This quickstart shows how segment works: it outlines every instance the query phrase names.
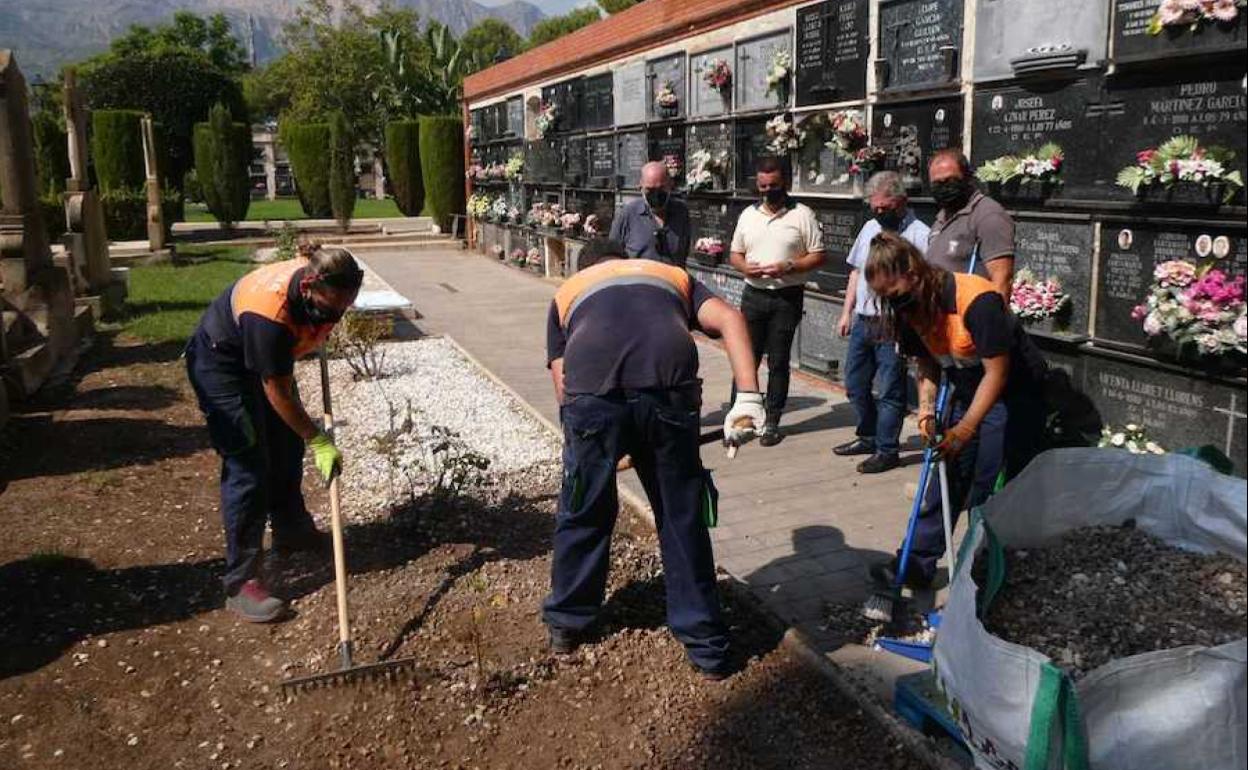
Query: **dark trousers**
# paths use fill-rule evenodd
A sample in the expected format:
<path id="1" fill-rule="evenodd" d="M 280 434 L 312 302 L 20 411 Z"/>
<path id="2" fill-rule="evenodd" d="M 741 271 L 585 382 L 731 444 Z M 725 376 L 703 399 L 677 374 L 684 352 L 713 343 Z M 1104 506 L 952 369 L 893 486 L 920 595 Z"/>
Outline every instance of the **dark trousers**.
<path id="1" fill-rule="evenodd" d="M 768 381 L 765 404 L 768 424 L 778 424 L 786 402 L 789 388 L 791 351 L 793 340 L 802 318 L 804 302 L 804 287 L 797 286 L 771 290 L 759 289 L 746 285 L 743 291 L 741 309 L 746 320 L 751 339 L 756 366 L 760 365 L 764 354 L 768 361 Z M 732 400 L 736 401 L 734 388 Z"/>
<path id="2" fill-rule="evenodd" d="M 227 594 L 234 594 L 244 582 L 258 575 L 266 521 L 271 521 L 275 535 L 296 534 L 314 527 L 301 490 L 304 443 L 274 411 L 264 394 L 258 377 L 239 373 L 211 351 L 211 341 L 197 333 L 186 348 L 187 372 L 208 427 L 212 445 L 222 459 L 220 479 L 221 508 L 226 538 L 226 568 L 223 580 Z"/>
<path id="3" fill-rule="evenodd" d="M 582 632 L 595 621 L 605 597 L 611 536 L 618 511 L 616 464 L 624 454 L 630 454 L 655 516 L 664 570 L 668 626 L 696 665 L 709 669 L 724 664 L 729 642 L 718 599 L 713 555 L 708 529 L 702 517 L 703 495 L 716 496 L 699 454 L 700 398 L 696 388 L 683 390 L 619 391 L 606 396 L 570 395 L 560 411 L 564 434 L 564 474 L 554 537 L 551 590 L 543 606 L 543 620 L 552 627 Z"/>
<path id="4" fill-rule="evenodd" d="M 878 319 L 870 316 L 856 315 L 847 346 L 845 382 L 848 396 L 858 416 L 856 436 L 874 444 L 877 454 L 896 455 L 899 451 L 899 437 L 905 413 L 905 361 L 898 355 L 894 341 L 880 341 Z M 880 392 L 878 399 L 873 392 L 873 387 L 878 377 Z"/>

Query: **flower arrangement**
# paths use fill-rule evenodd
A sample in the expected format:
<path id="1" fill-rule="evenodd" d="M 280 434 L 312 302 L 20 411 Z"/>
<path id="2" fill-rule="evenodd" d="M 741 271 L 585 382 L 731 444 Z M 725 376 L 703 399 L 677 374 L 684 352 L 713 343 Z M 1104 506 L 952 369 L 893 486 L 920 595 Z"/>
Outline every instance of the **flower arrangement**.
<path id="1" fill-rule="evenodd" d="M 1028 269 L 1018 270 L 1014 278 L 1010 300 L 1010 307 L 1015 316 L 1026 321 L 1037 321 L 1054 317 L 1069 301 L 1069 296 L 1063 292 L 1060 282 L 1054 278 L 1040 280 Z"/>
<path id="2" fill-rule="evenodd" d="M 468 199 L 466 206 L 467 212 L 472 219 L 477 220 L 483 220 L 489 212 L 493 203 L 492 197 L 487 194 L 481 193 L 474 193 Z"/>
<path id="3" fill-rule="evenodd" d="M 1005 155 L 986 162 L 976 170 L 976 177 L 987 183 L 1004 183 L 1016 179 L 1026 182 L 1034 181 L 1045 182 L 1056 181 L 1060 173 L 1064 159 L 1063 149 L 1057 143 L 1048 143 L 1035 150 L 1028 151 L 1018 155 Z"/>
<path id="4" fill-rule="evenodd" d="M 505 251 L 503 246 L 495 244 L 490 247 L 491 255 L 498 259 L 502 259 L 504 255 Z"/>
<path id="5" fill-rule="evenodd" d="M 723 243 L 720 239 L 712 237 L 702 237 L 697 240 L 694 247 L 695 251 L 717 259 L 722 258 L 725 248 Z"/>
<path id="6" fill-rule="evenodd" d="M 681 170 L 681 163 L 678 156 L 671 154 L 665 154 L 662 161 L 667 171 L 669 178 L 675 179 L 680 176 Z"/>
<path id="7" fill-rule="evenodd" d="M 519 223 L 521 219 L 521 212 L 517 207 L 509 205 L 507 208 L 506 218 L 509 223 Z"/>
<path id="8" fill-rule="evenodd" d="M 525 264 L 531 267 L 541 266 L 542 262 L 541 252 L 537 247 L 532 247 L 527 252 L 525 256 Z"/>
<path id="9" fill-rule="evenodd" d="M 1165 454 L 1165 449 L 1153 441 L 1149 439 L 1144 429 L 1136 424 L 1127 424 L 1120 432 L 1107 425 L 1102 428 L 1102 436 L 1097 446 L 1101 448 L 1109 448 L 1124 449 L 1134 454 L 1153 454 L 1158 455 Z"/>
<path id="10" fill-rule="evenodd" d="M 798 127 L 784 115 L 777 115 L 767 121 L 765 128 L 769 140 L 767 146 L 768 150 L 778 155 L 784 155 L 791 151 L 800 150 L 806 140 L 806 131 Z"/>
<path id="11" fill-rule="evenodd" d="M 722 94 L 727 92 L 732 83 L 732 72 L 729 64 L 725 59 L 716 58 L 711 60 L 703 59 L 702 66 L 702 79 L 705 84 Z"/>
<path id="12" fill-rule="evenodd" d="M 1192 32 L 1198 31 L 1203 24 L 1214 23 L 1232 23 L 1237 19 L 1240 9 L 1247 4 L 1244 0 L 1162 0 L 1149 22 L 1147 29 L 1152 36 L 1160 35 L 1165 28 L 1188 26 Z"/>
<path id="13" fill-rule="evenodd" d="M 585 235 L 591 238 L 602 234 L 601 222 L 599 218 L 596 214 L 590 214 L 586 216 L 582 226 L 582 230 Z"/>
<path id="14" fill-rule="evenodd" d="M 565 212 L 558 219 L 560 229 L 568 233 L 574 233 L 582 222 L 582 218 L 580 214 L 576 212 Z"/>
<path id="15" fill-rule="evenodd" d="M 496 181 L 506 179 L 506 168 L 505 164 L 494 162 L 485 167 L 484 172 L 484 178 L 491 181 Z"/>
<path id="16" fill-rule="evenodd" d="M 787 87 L 792 69 L 792 59 L 788 51 L 782 49 L 775 51 L 772 55 L 766 76 L 767 86 L 766 93 L 770 94 L 774 92 L 783 97 L 784 91 Z"/>
<path id="17" fill-rule="evenodd" d="M 524 249 L 517 247 L 511 251 L 509 261 L 513 264 L 519 266 L 524 266 L 526 263 L 526 253 Z"/>
<path id="18" fill-rule="evenodd" d="M 507 201 L 504 197 L 500 196 L 492 201 L 489 212 L 492 220 L 502 222 L 507 220 L 510 208 Z"/>
<path id="19" fill-rule="evenodd" d="M 655 102 L 659 107 L 671 109 L 676 107 L 680 101 L 675 89 L 674 85 L 671 80 L 663 82 L 658 91 L 655 98 Z"/>
<path id="20" fill-rule="evenodd" d="M 825 142 L 825 146 L 843 156 L 852 160 L 856 152 L 866 146 L 868 139 L 868 133 L 863 112 L 855 109 L 848 109 L 831 113 L 828 117 L 830 136 Z"/>
<path id="21" fill-rule="evenodd" d="M 1117 184 L 1138 194 L 1143 187 L 1158 185 L 1168 188 L 1178 182 L 1191 182 L 1207 187 L 1214 184 L 1225 185 L 1225 200 L 1229 202 L 1243 185 L 1243 180 L 1238 170 L 1229 170 L 1227 166 L 1235 156 L 1234 152 L 1219 146 L 1202 147 L 1194 136 L 1183 135 L 1172 138 L 1156 148 L 1150 148 L 1137 153 L 1137 164 L 1121 169 L 1116 180 Z"/>
<path id="22" fill-rule="evenodd" d="M 512 181 L 521 180 L 524 168 L 524 159 L 522 155 L 518 154 L 513 154 L 508 160 L 504 167 L 504 176 L 507 180 Z"/>
<path id="23" fill-rule="evenodd" d="M 1132 317 L 1142 323 L 1144 332 L 1150 337 L 1167 336 L 1179 346 L 1193 345 L 1200 354 L 1214 356 L 1235 352 L 1242 354 L 1248 353 L 1248 317 L 1246 313 L 1244 276 L 1228 279 L 1224 272 L 1209 265 L 1201 268 L 1186 260 L 1171 260 L 1157 265 L 1154 270 L 1154 282 L 1145 301 L 1133 310 Z"/>
<path id="24" fill-rule="evenodd" d="M 557 227 L 564 212 L 559 204 L 540 202 L 535 202 L 526 216 L 526 221 L 530 226 L 551 227 Z"/>
<path id="25" fill-rule="evenodd" d="M 485 169 L 480 163 L 472 163 L 467 169 L 465 173 L 466 178 L 472 181 L 483 181 L 485 178 Z"/>
<path id="26" fill-rule="evenodd" d="M 721 179 L 725 176 L 729 157 L 728 151 L 724 150 L 714 153 L 705 149 L 699 149 L 690 154 L 688 161 L 688 167 L 687 184 L 690 190 L 708 189 L 713 187 L 717 179 Z"/>
<path id="27" fill-rule="evenodd" d="M 851 174 L 862 175 L 871 173 L 882 166 L 887 157 L 887 152 L 883 147 L 865 146 L 854 152 L 849 169 Z"/>
<path id="28" fill-rule="evenodd" d="M 553 131 L 558 119 L 558 108 L 554 103 L 546 102 L 542 102 L 539 107 L 537 115 L 535 119 L 535 125 L 539 138 L 545 138 L 549 132 Z"/>

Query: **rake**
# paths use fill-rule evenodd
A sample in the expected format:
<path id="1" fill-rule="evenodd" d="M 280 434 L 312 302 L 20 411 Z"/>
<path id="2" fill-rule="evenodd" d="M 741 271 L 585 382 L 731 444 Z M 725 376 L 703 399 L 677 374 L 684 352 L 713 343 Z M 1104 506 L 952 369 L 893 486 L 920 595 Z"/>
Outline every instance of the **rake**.
<path id="1" fill-rule="evenodd" d="M 356 664 L 353 659 L 353 648 L 350 628 L 347 597 L 347 581 L 340 497 L 340 474 L 334 473 L 329 486 L 332 539 L 339 634 L 339 668 L 335 671 L 284 680 L 280 683 L 283 691 L 294 692 L 346 685 L 363 680 L 378 680 L 393 684 L 415 668 L 416 659 L 411 657 L 366 664 Z M 323 349 L 319 357 L 325 431 L 332 437 L 334 428 L 331 404 L 327 358 Z"/>

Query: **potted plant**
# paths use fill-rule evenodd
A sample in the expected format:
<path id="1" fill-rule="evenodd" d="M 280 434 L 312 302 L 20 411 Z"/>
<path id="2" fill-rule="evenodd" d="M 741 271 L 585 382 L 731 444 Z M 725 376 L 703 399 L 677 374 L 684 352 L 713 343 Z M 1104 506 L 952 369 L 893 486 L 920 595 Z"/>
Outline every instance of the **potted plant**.
<path id="1" fill-rule="evenodd" d="M 512 250 L 509 261 L 513 265 L 519 267 L 523 267 L 526 265 L 527 261 L 526 253 L 524 249 L 517 247 Z"/>
<path id="2" fill-rule="evenodd" d="M 987 161 L 976 170 L 977 178 L 988 185 L 991 194 L 995 197 L 1024 198 L 1034 200 L 1042 200 L 1050 196 L 1060 182 L 1060 176 L 1064 160 L 1063 149 L 1057 143 L 1047 143 L 1039 148 L 1014 155 L 1006 155 Z"/>
<path id="3" fill-rule="evenodd" d="M 1229 165 L 1236 153 L 1219 146 L 1202 146 L 1194 136 L 1183 135 L 1171 138 L 1156 148 L 1149 148 L 1137 153 L 1136 163 L 1121 170 L 1117 177 L 1117 184 L 1132 191 L 1143 201 L 1215 205 L 1232 202 L 1243 188 L 1243 180 L 1239 171 L 1230 169 Z"/>
<path id="4" fill-rule="evenodd" d="M 1061 330 L 1068 326 L 1069 320 L 1070 298 L 1062 289 L 1060 282 L 1055 278 L 1038 279 L 1031 270 L 1025 268 L 1016 272 L 1013 282 L 1010 300 L 1010 306 L 1012 313 L 1026 325 L 1045 327 L 1047 331 Z"/>
<path id="5" fill-rule="evenodd" d="M 1170 260 L 1157 265 L 1154 270 L 1154 281 L 1144 302 L 1133 309 L 1132 317 L 1141 322 L 1151 348 L 1159 357 L 1199 368 L 1229 371 L 1242 369 L 1248 352 L 1248 319 L 1245 314 L 1244 277 L 1230 278 L 1211 263 L 1200 266 L 1186 260 Z"/>
<path id="6" fill-rule="evenodd" d="M 656 112 L 658 116 L 663 119 L 670 119 L 678 116 L 679 108 L 679 99 L 672 81 L 668 80 L 663 82 L 655 95 Z"/>

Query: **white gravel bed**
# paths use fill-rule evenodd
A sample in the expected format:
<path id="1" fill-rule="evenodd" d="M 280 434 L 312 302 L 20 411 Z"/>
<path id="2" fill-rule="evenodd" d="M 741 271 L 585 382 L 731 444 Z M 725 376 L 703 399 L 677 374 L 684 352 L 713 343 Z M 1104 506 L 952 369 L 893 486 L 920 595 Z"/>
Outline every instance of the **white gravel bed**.
<path id="1" fill-rule="evenodd" d="M 379 450 L 376 438 L 405 423 L 409 403 L 414 431 L 400 435 L 395 456 L 407 469 L 419 469 L 422 455 L 427 458 L 434 426 L 442 426 L 457 433 L 468 449 L 488 459 L 491 477 L 545 473 L 545 467 L 559 460 L 562 444 L 513 397 L 470 362 L 449 340 L 433 338 L 427 340 L 383 343 L 385 376 L 377 380 L 355 380 L 345 360 L 330 361 L 330 379 L 337 445 L 344 454 L 343 508 L 350 521 L 367 521 L 385 517 L 393 504 L 406 500 L 410 490 L 401 470 L 396 473 L 388 456 Z M 321 419 L 319 364 L 314 360 L 300 363 L 296 372 L 301 394 L 311 416 Z M 421 488 L 427 488 L 432 479 L 419 473 Z"/>

